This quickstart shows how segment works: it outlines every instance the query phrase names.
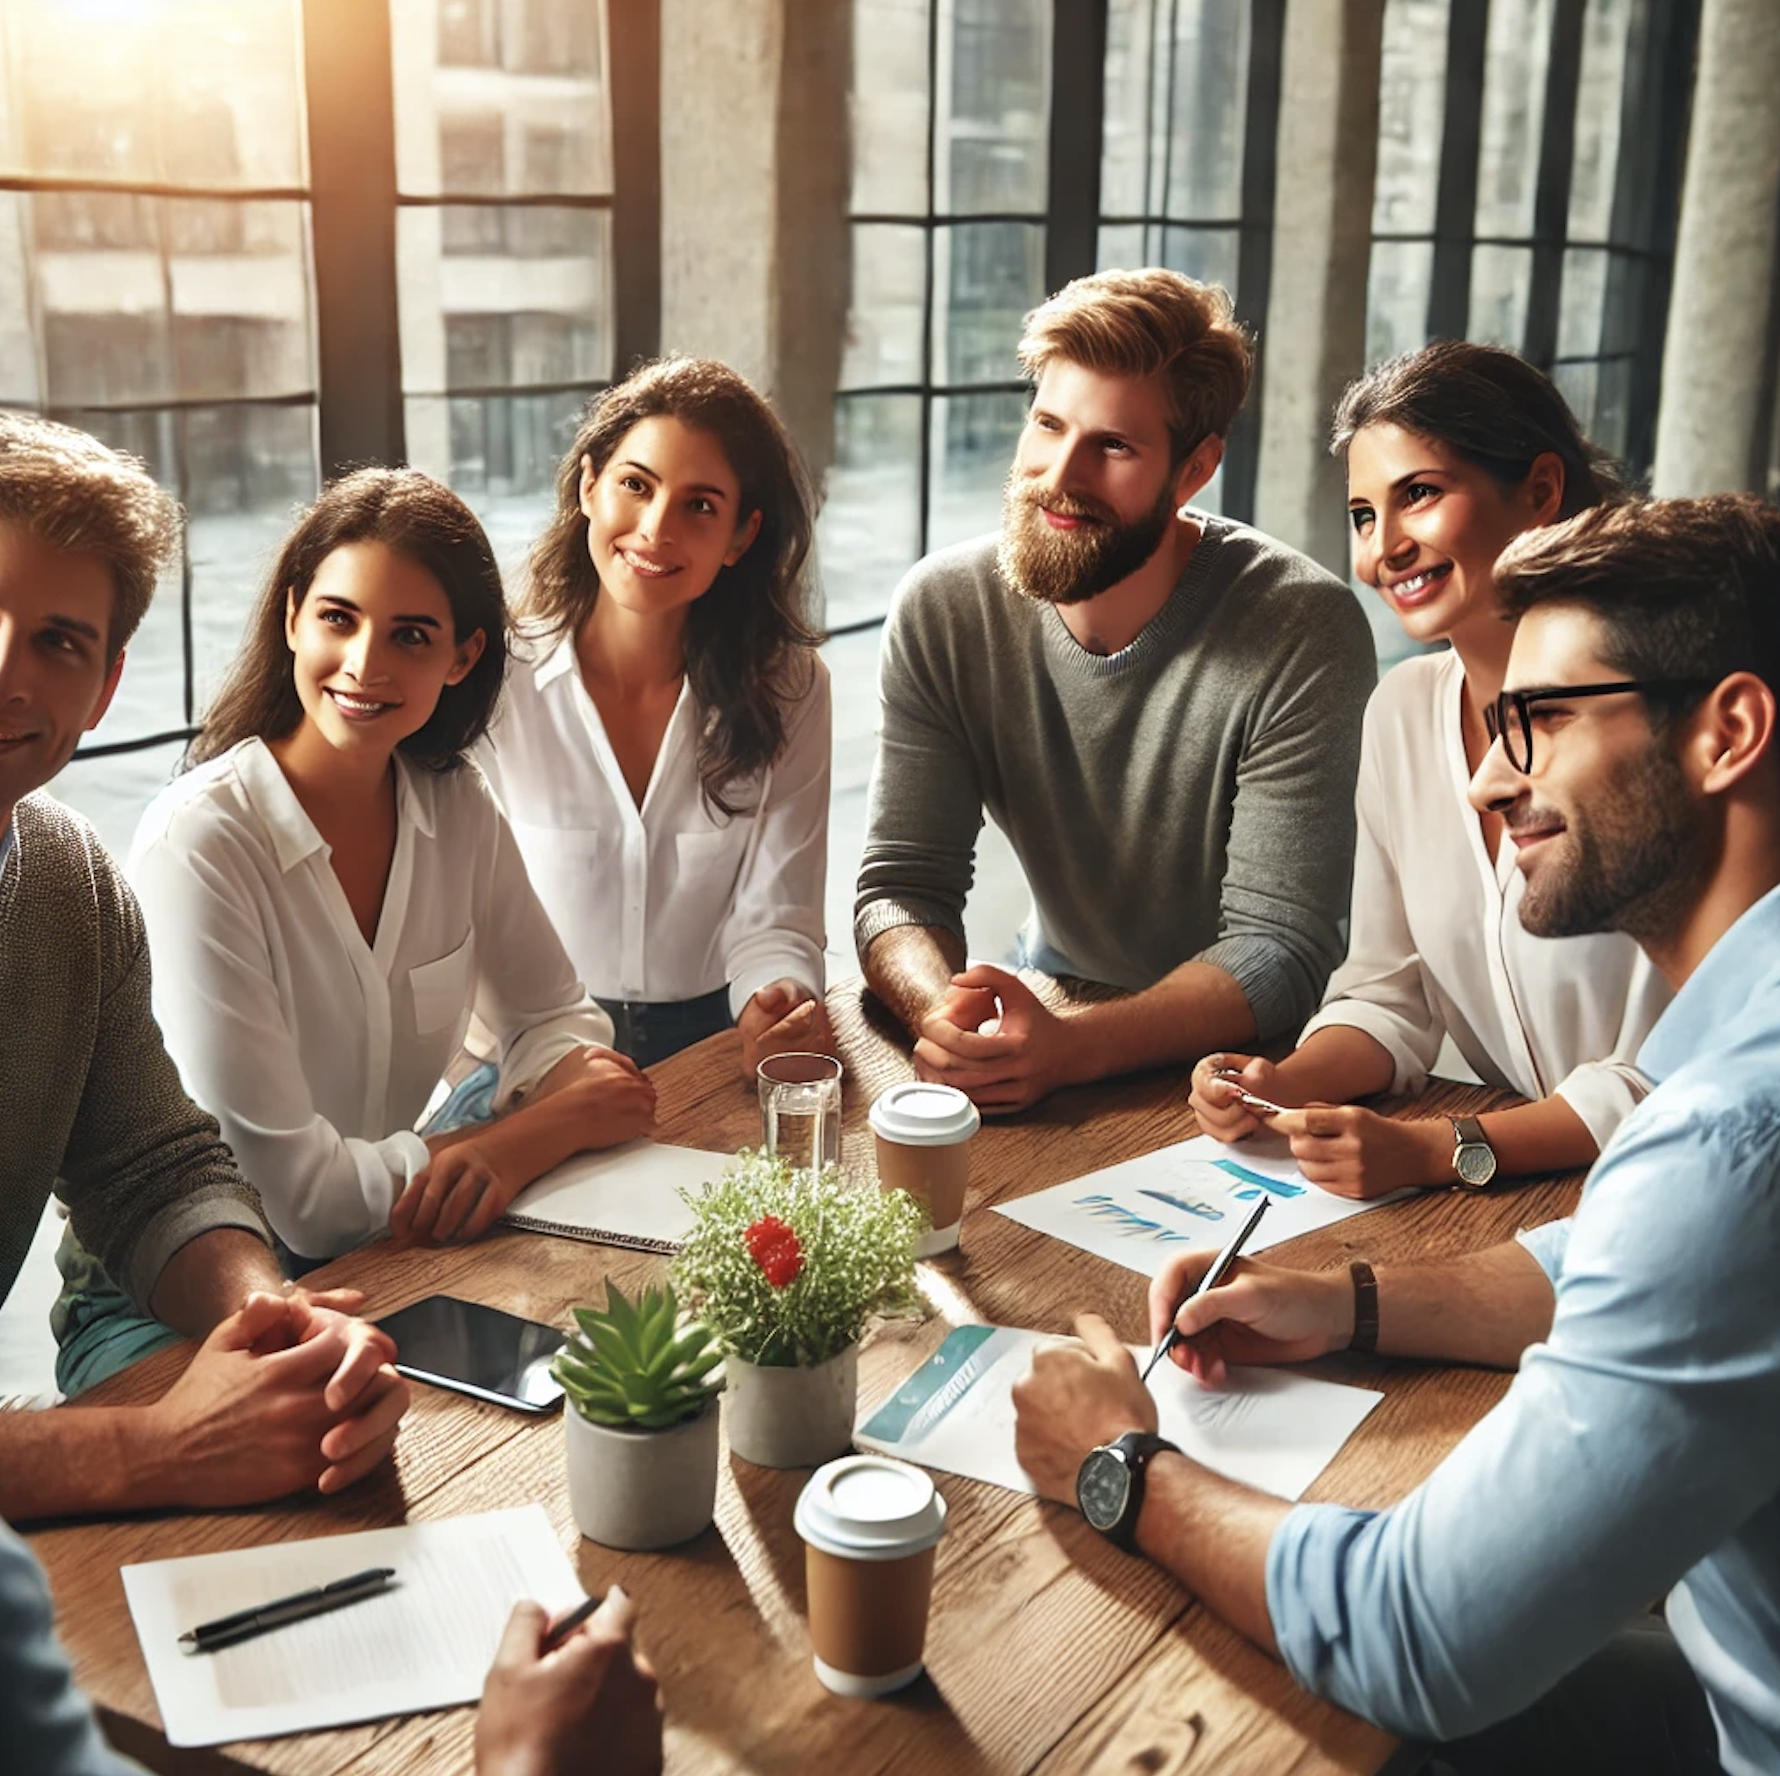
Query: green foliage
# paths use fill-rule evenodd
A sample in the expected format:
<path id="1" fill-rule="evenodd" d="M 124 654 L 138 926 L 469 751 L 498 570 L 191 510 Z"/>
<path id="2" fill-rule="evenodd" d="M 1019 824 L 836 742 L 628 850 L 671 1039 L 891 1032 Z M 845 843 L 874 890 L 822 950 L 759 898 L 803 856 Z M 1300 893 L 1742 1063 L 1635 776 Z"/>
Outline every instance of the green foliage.
<path id="1" fill-rule="evenodd" d="M 683 1192 L 695 1220 L 674 1264 L 673 1277 L 730 1354 L 766 1366 L 814 1365 L 832 1358 L 859 1339 L 871 1317 L 917 1317 L 926 1307 L 915 1285 L 914 1248 L 924 1224 L 920 1208 L 903 1192 L 849 1184 L 836 1166 L 814 1174 L 761 1151 L 744 1150 L 721 1178 L 701 1193 Z M 786 1269 L 760 1262 L 750 1247 L 749 1229 L 770 1218 L 794 1231 L 799 1261 L 789 1282 L 777 1287 L 767 1271 L 783 1276 Z"/>
<path id="2" fill-rule="evenodd" d="M 579 1307 L 573 1311 L 579 1328 L 555 1359 L 551 1370 L 576 1408 L 590 1422 L 617 1428 L 661 1430 L 698 1416 L 724 1386 L 719 1368 L 723 1353 L 708 1326 L 695 1322 L 682 1327 L 673 1287 L 649 1286 L 632 1302 L 608 1277 L 606 1312 Z"/>

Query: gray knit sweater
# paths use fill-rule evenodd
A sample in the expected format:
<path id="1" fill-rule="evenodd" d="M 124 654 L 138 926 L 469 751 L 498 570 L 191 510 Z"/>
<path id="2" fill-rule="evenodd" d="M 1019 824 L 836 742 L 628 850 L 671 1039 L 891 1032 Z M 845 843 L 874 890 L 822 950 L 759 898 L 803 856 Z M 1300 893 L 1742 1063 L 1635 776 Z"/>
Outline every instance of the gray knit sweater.
<path id="1" fill-rule="evenodd" d="M 68 1205 L 74 1235 L 144 1311 L 164 1264 L 189 1240 L 217 1227 L 240 1227 L 268 1238 L 256 1192 L 242 1179 L 212 1117 L 187 1098 L 151 1013 L 149 963 L 141 912 L 121 873 L 84 820 L 41 792 L 23 799 L 13 811 L 14 842 L 0 867 L 0 1301 L 11 1290 L 53 1188 Z"/>
<path id="2" fill-rule="evenodd" d="M 880 662 L 881 726 L 854 926 L 860 954 L 882 930 L 915 923 L 959 934 L 984 807 L 1013 843 L 1033 897 L 1025 948 L 1037 965 L 1139 991 L 1193 959 L 1224 969 L 1245 992 L 1262 1038 L 1296 1029 L 1314 1008 L 1341 950 L 1355 835 L 1353 800 L 1364 706 L 1377 678 L 1370 628 L 1349 588 L 1303 556 L 1243 525 L 1197 513 L 1205 530 L 1168 602 L 1128 647 L 1106 658 L 1081 649 L 1053 607 L 1023 600 L 999 580 L 993 536 L 939 552 L 917 565 L 897 591 L 884 633 Z"/>

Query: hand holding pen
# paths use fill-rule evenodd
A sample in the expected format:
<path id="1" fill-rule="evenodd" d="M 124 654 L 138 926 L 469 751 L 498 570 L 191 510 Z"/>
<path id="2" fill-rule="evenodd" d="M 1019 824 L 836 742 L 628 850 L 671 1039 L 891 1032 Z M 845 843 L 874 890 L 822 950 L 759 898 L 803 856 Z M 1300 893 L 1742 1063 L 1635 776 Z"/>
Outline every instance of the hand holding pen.
<path id="1" fill-rule="evenodd" d="M 1189 1300 L 1207 1293 L 1222 1283 L 1268 1207 L 1271 1199 L 1263 1195 L 1257 1202 L 1249 1217 L 1213 1259 L 1192 1291 Z M 1176 1318 L 1171 1317 L 1140 1377 L 1146 1385 L 1155 1366 L 1184 1338 Z"/>
<path id="2" fill-rule="evenodd" d="M 1224 1386 L 1227 1365 L 1274 1365 L 1304 1362 L 1347 1347 L 1353 1331 L 1354 1291 L 1349 1269 L 1311 1273 L 1252 1259 L 1237 1260 L 1228 1249 L 1210 1261 L 1203 1250 L 1171 1260 L 1152 1282 L 1149 1300 L 1152 1335 L 1178 1352 L 1173 1360 L 1207 1387 Z M 1226 1253 L 1231 1257 L 1220 1283 L 1208 1289 L 1207 1280 Z"/>

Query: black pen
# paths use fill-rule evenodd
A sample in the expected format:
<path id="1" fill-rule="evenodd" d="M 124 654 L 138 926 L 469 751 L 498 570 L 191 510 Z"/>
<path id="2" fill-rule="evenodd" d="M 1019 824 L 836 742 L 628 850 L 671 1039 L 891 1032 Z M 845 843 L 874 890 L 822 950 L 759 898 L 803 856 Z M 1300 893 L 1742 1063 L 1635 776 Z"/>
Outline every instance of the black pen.
<path id="1" fill-rule="evenodd" d="M 276 1628 L 323 1614 L 380 1593 L 395 1577 L 395 1568 L 373 1568 L 338 1580 L 329 1584 L 256 1606 L 202 1625 L 180 1636 L 180 1642 L 201 1653 L 216 1650 Z"/>
<path id="2" fill-rule="evenodd" d="M 541 1652 L 551 1651 L 571 1633 L 586 1621 L 604 1601 L 605 1593 L 585 1597 L 581 1603 L 547 1627 L 541 1645 Z"/>
<path id="3" fill-rule="evenodd" d="M 1248 1219 L 1216 1257 L 1197 1286 L 1186 1299 L 1190 1300 L 1220 1284 L 1233 1264 L 1267 1208 L 1271 1199 L 1264 1195 L 1258 1202 Z M 1152 1370 L 1182 1338 L 1176 1326 L 1171 1323 L 1139 1379 L 1146 1384 Z"/>

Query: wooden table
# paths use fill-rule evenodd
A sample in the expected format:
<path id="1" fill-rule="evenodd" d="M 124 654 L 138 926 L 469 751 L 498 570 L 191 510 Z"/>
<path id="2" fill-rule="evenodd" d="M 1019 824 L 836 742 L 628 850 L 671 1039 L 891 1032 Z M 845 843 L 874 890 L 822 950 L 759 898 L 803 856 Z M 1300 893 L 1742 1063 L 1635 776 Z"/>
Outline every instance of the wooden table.
<path id="1" fill-rule="evenodd" d="M 541 1501 L 590 1589 L 617 1580 L 640 1602 L 640 1635 L 663 1678 L 670 1771 L 999 1773 L 1379 1771 L 1397 1750 L 1390 1736 L 1299 1691 L 1281 1668 L 1200 1609 L 1165 1573 L 1108 1545 L 1073 1512 L 950 1475 L 936 1477 L 950 1507 L 926 1650 L 928 1676 L 892 1700 L 870 1703 L 831 1697 L 812 1675 L 794 1502 L 805 1478 L 723 1458 L 715 1528 L 685 1548 L 661 1555 L 621 1555 L 579 1538 L 568 1507 L 562 1427 L 418 1385 L 392 1467 L 340 1497 L 237 1512 L 174 1515 L 44 1528 L 30 1539 L 48 1571 L 75 1671 L 127 1748 L 163 1769 L 433 1774 L 469 1768 L 472 1715 L 468 1708 L 199 1754 L 168 1751 L 118 1575 L 123 1564 Z M 978 1321 L 1066 1332 L 1074 1311 L 1091 1306 L 1133 1342 L 1147 1334 L 1143 1278 L 989 1212 L 987 1207 L 1194 1133 L 1178 1070 L 1061 1092 L 1017 1121 L 989 1123 L 977 1139 L 962 1251 L 921 1269 L 935 1317 L 873 1337 L 861 1351 L 861 1401 L 875 1404 L 959 1323 Z M 657 1272 L 661 1260 L 563 1239 L 507 1233 L 468 1248 L 406 1254 L 375 1246 L 332 1263 L 316 1280 L 365 1288 L 374 1316 L 441 1289 L 562 1325 L 609 1272 L 629 1286 Z M 1382 1388 L 1387 1396 L 1307 1496 L 1382 1507 L 1412 1488 L 1506 1389 L 1499 1373 L 1343 1357 L 1316 1366 L 1322 1376 Z M 1268 1254 L 1307 1268 L 1471 1251 L 1570 1210 L 1578 1187 L 1573 1179 L 1471 1196 L 1444 1191 L 1386 1207 Z M 722 1150 L 758 1141 L 755 1093 L 740 1080 L 732 1032 L 656 1068 L 662 1138 Z M 911 1068 L 902 1048 L 871 1022 L 854 986 L 830 995 L 847 1073 L 843 1163 L 870 1167 L 869 1101 Z M 169 1351 L 114 1379 L 97 1399 L 152 1400 L 181 1368 L 183 1354 Z M 1487 1099 L 1478 1089 L 1434 1086 L 1417 1109 L 1474 1109 Z"/>

